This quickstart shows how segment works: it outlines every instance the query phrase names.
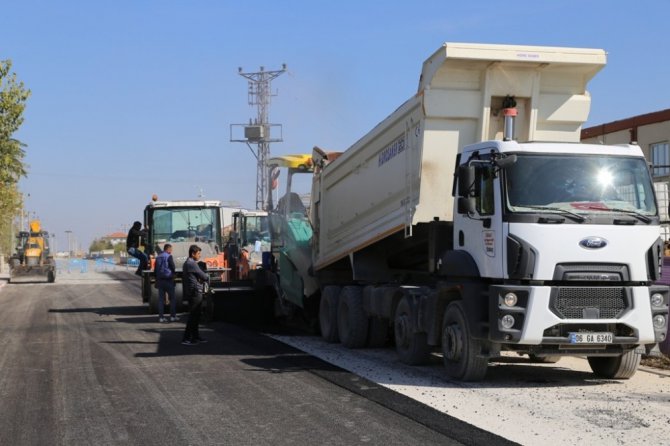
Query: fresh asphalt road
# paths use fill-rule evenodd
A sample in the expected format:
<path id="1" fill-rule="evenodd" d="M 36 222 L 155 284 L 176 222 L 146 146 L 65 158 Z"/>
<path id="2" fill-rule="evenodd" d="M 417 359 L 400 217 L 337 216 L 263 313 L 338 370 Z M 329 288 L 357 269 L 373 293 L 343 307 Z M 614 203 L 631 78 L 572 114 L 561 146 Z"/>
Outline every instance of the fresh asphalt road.
<path id="1" fill-rule="evenodd" d="M 9 283 L 0 290 L 0 445 L 78 445 L 82 444 L 191 445 L 394 445 L 507 444 L 506 440 L 469 425 L 245 327 L 216 321 L 203 327 L 201 335 L 208 337 L 209 343 L 188 347 L 180 344 L 184 323 L 159 324 L 156 316 L 149 316 L 139 297 L 139 279 L 116 267 L 102 271 L 60 272 L 56 283 Z"/>

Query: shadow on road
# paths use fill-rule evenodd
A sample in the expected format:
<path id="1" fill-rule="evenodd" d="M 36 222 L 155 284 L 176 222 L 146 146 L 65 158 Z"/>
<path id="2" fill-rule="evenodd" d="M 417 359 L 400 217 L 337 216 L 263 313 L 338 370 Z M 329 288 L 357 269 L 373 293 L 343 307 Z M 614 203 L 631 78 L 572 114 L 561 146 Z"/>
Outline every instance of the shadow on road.
<path id="1" fill-rule="evenodd" d="M 250 356 L 239 360 L 249 366 L 249 370 L 273 373 L 283 373 L 315 368 L 323 369 L 325 362 L 299 350 L 265 335 L 272 334 L 287 336 L 298 335 L 305 337 L 305 326 L 296 327 L 270 323 L 242 314 L 228 313 L 224 320 L 201 324 L 201 333 L 209 342 L 193 346 L 185 346 L 181 344 L 185 324 L 189 314 L 182 314 L 178 323 L 158 324 L 156 315 L 148 315 L 146 305 L 131 305 L 133 306 L 64 308 L 49 308 L 50 313 L 87 313 L 113 317 L 99 322 L 111 323 L 116 322 L 148 326 L 138 328 L 142 331 L 159 334 L 158 342 L 109 340 L 108 344 L 147 344 L 156 346 L 155 351 L 135 353 L 135 357 L 144 358 L 190 355 L 225 355 Z M 509 356 L 492 359 L 484 381 L 473 383 L 464 383 L 448 379 L 442 368 L 442 360 L 440 354 L 434 354 L 429 364 L 416 367 L 397 365 L 405 371 L 389 377 L 380 376 L 379 384 L 418 385 L 417 377 L 428 375 L 433 377 L 430 384 L 420 383 L 430 387 L 513 388 L 519 389 L 570 386 L 624 385 L 626 381 L 599 379 L 589 372 L 576 370 L 562 366 L 560 361 L 556 364 L 536 364 L 524 356 Z M 392 341 L 384 350 L 394 356 Z M 345 348 L 345 353 L 353 353 Z"/>
<path id="2" fill-rule="evenodd" d="M 62 308 L 56 308 L 48 309 L 49 313 L 93 313 L 102 316 L 148 316 L 146 307 L 137 305 L 132 306 L 100 307 Z M 137 318 L 136 317 L 125 320 L 123 318 L 116 319 L 122 322 L 142 322 L 142 318 Z M 155 321 L 155 317 L 151 316 L 151 321 Z"/>

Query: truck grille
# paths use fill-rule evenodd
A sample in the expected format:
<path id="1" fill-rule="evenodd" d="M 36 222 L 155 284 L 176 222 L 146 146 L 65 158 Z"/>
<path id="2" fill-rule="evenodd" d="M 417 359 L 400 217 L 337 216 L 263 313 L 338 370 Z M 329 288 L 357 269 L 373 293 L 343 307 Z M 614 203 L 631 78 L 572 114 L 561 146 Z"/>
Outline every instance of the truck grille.
<path id="1" fill-rule="evenodd" d="M 594 263 L 588 264 L 566 263 L 557 265 L 554 272 L 554 280 L 589 281 L 628 281 L 630 276 L 627 265 L 617 264 L 604 264 Z"/>
<path id="2" fill-rule="evenodd" d="M 552 292 L 550 299 L 550 308 L 552 312 L 561 318 L 566 319 L 613 319 L 618 317 L 622 312 L 628 308 L 630 301 L 624 288 L 618 287 L 560 287 Z"/>

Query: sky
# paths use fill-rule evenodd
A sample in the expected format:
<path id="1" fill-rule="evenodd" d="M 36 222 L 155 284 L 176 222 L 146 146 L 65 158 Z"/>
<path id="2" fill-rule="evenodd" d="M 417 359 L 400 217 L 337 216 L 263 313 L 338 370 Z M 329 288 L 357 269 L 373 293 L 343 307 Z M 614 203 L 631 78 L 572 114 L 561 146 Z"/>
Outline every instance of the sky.
<path id="1" fill-rule="evenodd" d="M 15 136 L 26 145 L 27 177 L 20 182 L 28 213 L 41 219 L 43 227 L 55 235 L 57 249 L 66 250 L 68 230 L 73 244 L 86 250 L 93 239 L 117 231 L 125 231 L 134 220 L 142 220 L 142 211 L 154 193 L 164 200 L 198 198 L 236 202 L 249 209 L 255 206 L 256 161 L 246 144 L 231 142 L 231 124 L 242 124 L 257 116 L 256 108 L 248 104 L 246 80 L 237 73 L 240 66 L 246 72 L 277 70 L 287 63 L 287 71 L 273 81 L 269 121 L 282 126 L 283 142 L 271 144 L 271 154 L 310 153 L 314 145 L 330 150 L 345 150 L 416 92 L 422 63 L 445 42 L 458 42 L 602 48 L 608 52 L 608 65 L 588 84 L 593 103 L 586 127 L 669 108 L 670 55 L 667 28 L 670 6 L 666 0 L 628 2 L 613 0 L 420 1 L 373 0 L 305 1 L 151 0 L 49 1 L 4 1 L 0 18 L 0 60 L 12 59 L 14 72 L 32 93 L 25 112 L 25 122 Z"/>

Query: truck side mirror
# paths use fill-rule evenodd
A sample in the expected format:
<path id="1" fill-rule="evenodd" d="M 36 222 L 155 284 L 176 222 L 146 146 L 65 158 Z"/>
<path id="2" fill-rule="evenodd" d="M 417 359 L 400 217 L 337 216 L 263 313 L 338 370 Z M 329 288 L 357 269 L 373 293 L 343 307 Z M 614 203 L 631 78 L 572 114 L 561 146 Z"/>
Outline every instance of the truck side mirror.
<path id="1" fill-rule="evenodd" d="M 459 197 L 457 203 L 458 207 L 457 212 L 460 214 L 465 214 L 470 215 L 475 213 L 476 209 L 476 199 L 473 197 Z"/>
<path id="2" fill-rule="evenodd" d="M 511 154 L 498 159 L 494 162 L 497 167 L 504 168 L 513 164 L 517 162 L 517 155 L 515 154 Z"/>
<path id="3" fill-rule="evenodd" d="M 468 165 L 461 165 L 458 169 L 458 193 L 459 197 L 471 197 L 474 193 L 475 174 L 475 170 L 474 166 Z M 459 209 L 460 207 L 460 199 L 459 201 Z"/>

